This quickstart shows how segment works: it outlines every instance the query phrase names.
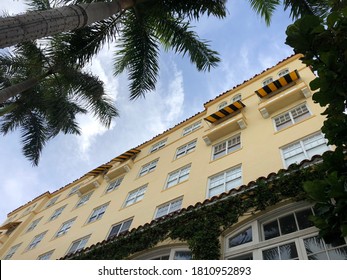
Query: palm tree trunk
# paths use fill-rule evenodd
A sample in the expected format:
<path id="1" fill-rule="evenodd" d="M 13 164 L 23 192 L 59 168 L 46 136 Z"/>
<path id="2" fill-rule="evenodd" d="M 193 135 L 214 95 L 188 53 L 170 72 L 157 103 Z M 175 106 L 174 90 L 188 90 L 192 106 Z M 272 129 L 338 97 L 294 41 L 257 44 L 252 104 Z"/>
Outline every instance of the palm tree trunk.
<path id="1" fill-rule="evenodd" d="M 14 85 L 8 87 L 4 89 L 0 90 L 0 105 L 5 102 L 9 99 L 35 86 L 43 79 L 53 73 L 49 72 L 48 72 L 38 77 L 31 78 L 29 79 Z"/>
<path id="2" fill-rule="evenodd" d="M 44 37 L 53 35 L 61 32 L 73 30 L 80 28 L 100 20 L 105 19 L 125 9 L 129 9 L 135 5 L 133 0 L 115 0 L 111 2 L 98 2 L 87 4 L 74 5 L 61 7 L 43 11 L 33 11 L 20 15 L 8 17 L 0 18 L 0 48 L 11 46 L 25 41 L 38 39 Z"/>

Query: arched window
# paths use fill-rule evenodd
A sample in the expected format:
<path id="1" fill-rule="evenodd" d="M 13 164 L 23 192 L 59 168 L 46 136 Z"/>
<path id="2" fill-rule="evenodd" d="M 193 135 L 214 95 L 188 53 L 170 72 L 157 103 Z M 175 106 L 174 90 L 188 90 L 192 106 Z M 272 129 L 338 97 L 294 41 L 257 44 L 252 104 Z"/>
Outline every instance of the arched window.
<path id="1" fill-rule="evenodd" d="M 273 83 L 273 77 L 269 77 L 267 78 L 262 82 L 263 86 L 265 86 L 271 83 L 272 81 Z"/>
<path id="2" fill-rule="evenodd" d="M 289 73 L 289 69 L 287 68 L 283 69 L 282 70 L 278 72 L 278 76 L 281 77 Z"/>
<path id="3" fill-rule="evenodd" d="M 241 101 L 242 97 L 241 94 L 235 94 L 237 95 L 233 96 L 231 102 L 233 103 L 237 101 Z"/>
<path id="4" fill-rule="evenodd" d="M 228 103 L 225 101 L 224 101 L 218 105 L 218 109 L 221 109 L 227 106 Z"/>
<path id="5" fill-rule="evenodd" d="M 145 253 L 135 257 L 134 259 L 137 260 L 190 260 L 192 259 L 192 255 L 190 251 L 187 246 L 179 246 L 175 245 L 177 246 L 171 247 L 159 248 L 155 249 L 150 252 Z"/>

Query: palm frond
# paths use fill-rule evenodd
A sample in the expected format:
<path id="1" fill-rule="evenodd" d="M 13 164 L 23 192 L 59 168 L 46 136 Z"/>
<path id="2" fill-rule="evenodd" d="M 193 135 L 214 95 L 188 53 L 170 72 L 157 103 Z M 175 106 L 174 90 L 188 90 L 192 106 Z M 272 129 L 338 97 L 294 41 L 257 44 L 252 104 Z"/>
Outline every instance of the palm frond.
<path id="1" fill-rule="evenodd" d="M 164 16 L 166 17 L 160 17 L 156 16 L 153 20 L 157 22 L 155 25 L 156 35 L 165 48 L 166 49 L 172 48 L 175 52 L 180 53 L 184 56 L 187 52 L 190 57 L 191 62 L 196 65 L 197 69 L 200 71 L 209 71 L 211 67 L 216 67 L 220 59 L 217 52 L 210 49 L 207 41 L 200 40 L 197 34 L 190 29 L 189 23 L 183 21 L 179 19 L 173 17 L 169 15 Z"/>
<path id="2" fill-rule="evenodd" d="M 40 10 L 38 11 L 46 10 L 52 8 L 51 3 L 53 1 L 49 0 L 25 0 L 27 7 L 28 5 L 28 10 Z"/>
<path id="3" fill-rule="evenodd" d="M 322 17 L 325 17 L 328 13 L 330 9 L 330 7 L 329 0 L 284 0 L 283 2 L 285 10 L 290 9 L 290 14 L 293 19 L 296 19 L 304 15 L 314 15 Z"/>
<path id="4" fill-rule="evenodd" d="M 127 16 L 123 22 L 124 26 L 124 30 L 122 36 L 117 45 L 118 49 L 116 52 L 114 63 L 114 74 L 117 75 L 127 70 L 130 83 L 130 99 L 132 100 L 140 97 L 140 96 L 144 97 L 145 93 L 155 89 L 159 69 L 158 62 L 158 56 L 159 48 L 149 22 L 144 18 L 138 18 L 133 11 L 128 11 Z"/>
<path id="5" fill-rule="evenodd" d="M 249 0 L 251 7 L 254 11 L 262 17 L 263 17 L 267 25 L 269 25 L 271 21 L 271 18 L 276 8 L 277 7 L 278 7 L 281 1 L 279 0 Z"/>

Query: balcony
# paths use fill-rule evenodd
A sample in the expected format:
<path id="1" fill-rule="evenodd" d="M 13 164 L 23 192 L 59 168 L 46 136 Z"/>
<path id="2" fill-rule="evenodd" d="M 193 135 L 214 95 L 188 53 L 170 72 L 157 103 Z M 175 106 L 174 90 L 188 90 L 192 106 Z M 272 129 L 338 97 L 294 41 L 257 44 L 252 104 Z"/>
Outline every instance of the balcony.
<path id="1" fill-rule="evenodd" d="M 105 180 L 109 182 L 125 173 L 129 173 L 132 168 L 134 164 L 132 160 L 129 160 L 125 162 L 120 164 L 120 165 L 115 166 L 107 172 L 104 176 Z"/>
<path id="2" fill-rule="evenodd" d="M 234 115 L 230 118 L 229 118 L 218 125 L 214 126 L 207 130 L 207 134 L 203 136 L 203 139 L 207 145 L 211 145 L 211 143 L 227 135 L 240 129 L 245 129 L 247 126 L 246 119 L 241 110 L 238 114 Z"/>

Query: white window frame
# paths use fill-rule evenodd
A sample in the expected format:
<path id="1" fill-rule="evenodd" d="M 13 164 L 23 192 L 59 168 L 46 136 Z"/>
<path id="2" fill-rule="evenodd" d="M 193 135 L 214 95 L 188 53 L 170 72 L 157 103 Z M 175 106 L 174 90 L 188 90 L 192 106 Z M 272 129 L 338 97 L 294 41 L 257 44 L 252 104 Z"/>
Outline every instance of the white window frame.
<path id="1" fill-rule="evenodd" d="M 48 208 L 55 204 L 60 196 L 59 195 L 55 197 L 54 197 L 49 201 L 48 202 L 45 208 Z"/>
<path id="2" fill-rule="evenodd" d="M 90 192 L 81 196 L 75 207 L 76 208 L 78 208 L 86 204 L 89 200 L 93 193 L 93 191 Z"/>
<path id="3" fill-rule="evenodd" d="M 240 164 L 222 172 L 213 175 L 209 177 L 208 181 L 207 194 L 207 198 L 211 198 L 211 197 L 220 195 L 222 193 L 230 191 L 230 190 L 242 185 L 243 176 L 242 175 L 242 165 Z M 217 193 L 212 196 L 211 195 L 211 190 L 216 188 L 221 186 L 223 187 L 223 191 Z M 217 185 L 212 187 L 211 186 L 212 181 L 216 179 L 217 181 L 215 182 L 219 182 L 221 183 Z M 230 180 L 227 181 L 227 176 L 230 171 L 232 176 L 231 176 Z M 228 183 L 229 183 L 233 184 L 231 188 L 227 187 Z M 233 183 L 231 182 L 237 182 L 240 181 L 240 183 L 239 184 Z"/>
<path id="4" fill-rule="evenodd" d="M 280 131 L 284 129 L 302 121 L 312 116 L 312 114 L 309 108 L 306 103 L 302 103 L 272 118 L 275 131 Z"/>
<path id="5" fill-rule="evenodd" d="M 191 253 L 191 252 L 187 246 L 176 246 L 172 248 L 161 248 L 157 249 L 153 252 L 141 255 L 135 258 L 135 260 L 175 260 L 175 257 L 178 252 L 186 252 Z"/>
<path id="6" fill-rule="evenodd" d="M 262 81 L 262 85 L 265 86 L 273 82 L 274 81 L 272 76 L 268 77 Z"/>
<path id="7" fill-rule="evenodd" d="M 218 106 L 218 110 L 222 109 L 228 105 L 228 102 L 226 101 L 221 102 Z"/>
<path id="8" fill-rule="evenodd" d="M 141 201 L 143 198 L 147 189 L 147 184 L 146 184 L 128 193 L 127 197 L 124 203 L 124 207 L 127 207 L 134 204 L 135 203 Z"/>
<path id="9" fill-rule="evenodd" d="M 21 245 L 23 243 L 18 243 L 20 244 L 17 244 L 11 247 L 7 253 L 4 257 L 4 260 L 8 260 L 11 259 Z"/>
<path id="10" fill-rule="evenodd" d="M 285 68 L 283 69 L 278 72 L 278 76 L 281 77 L 282 77 L 289 73 L 289 69 L 287 68 Z"/>
<path id="11" fill-rule="evenodd" d="M 124 176 L 121 176 L 113 180 L 108 184 L 106 189 L 105 192 L 106 193 L 108 193 L 113 191 L 117 189 L 118 189 L 118 188 L 121 184 L 124 178 Z"/>
<path id="12" fill-rule="evenodd" d="M 52 214 L 48 220 L 49 221 L 56 220 L 54 219 L 58 218 L 65 208 L 66 206 L 65 204 L 64 206 L 57 208 Z"/>
<path id="13" fill-rule="evenodd" d="M 286 168 L 294 162 L 290 162 L 288 165 L 287 159 L 296 156 L 300 154 L 304 154 L 303 155 L 302 159 L 294 161 L 299 164 L 302 160 L 309 159 L 313 156 L 308 156 L 308 151 L 309 151 L 315 148 L 325 145 L 326 147 L 323 152 L 330 150 L 330 148 L 322 132 L 316 132 L 304 138 L 300 139 L 280 148 L 280 150 L 284 167 Z M 305 141 L 306 141 L 315 137 L 320 136 L 318 145 L 312 146 L 312 144 L 308 143 L 308 145 L 309 149 L 306 149 L 306 146 Z M 286 154 L 285 150 L 291 147 L 294 147 L 297 146 L 293 151 L 291 156 L 286 156 Z M 300 152 L 296 152 L 294 155 L 294 150 L 300 150 Z"/>
<path id="14" fill-rule="evenodd" d="M 35 236 L 29 244 L 27 248 L 27 251 L 34 249 L 42 240 L 47 232 L 46 230 L 45 232 L 43 232 Z"/>
<path id="15" fill-rule="evenodd" d="M 69 193 L 68 192 L 68 197 L 72 196 L 72 195 L 77 193 L 80 187 L 80 185 L 72 187 Z"/>
<path id="16" fill-rule="evenodd" d="M 138 178 L 139 177 L 141 177 L 149 173 L 154 171 L 156 169 L 158 161 L 160 160 L 158 159 L 156 159 L 142 166 L 140 170 Z"/>
<path id="17" fill-rule="evenodd" d="M 231 153 L 240 149 L 241 149 L 241 135 L 240 133 L 238 134 L 233 136 L 225 140 L 214 145 L 213 144 L 212 151 L 212 160 L 215 160 Z M 218 149 L 220 149 L 219 151 L 215 151 Z"/>
<path id="18" fill-rule="evenodd" d="M 237 101 L 241 101 L 242 99 L 242 95 L 243 94 L 240 93 L 236 94 L 236 95 L 232 97 L 231 102 L 233 103 Z"/>
<path id="19" fill-rule="evenodd" d="M 108 207 L 109 203 L 108 203 L 101 205 L 94 209 L 93 210 L 87 221 L 87 224 L 94 222 L 101 219 L 106 211 L 107 207 Z"/>
<path id="20" fill-rule="evenodd" d="M 87 243 L 90 237 L 90 235 L 88 235 L 72 242 L 68 250 L 67 251 L 66 255 L 71 254 L 78 252 L 78 251 L 83 249 Z M 77 245 L 76 248 L 75 247 L 73 251 L 72 248 L 76 245 Z"/>
<path id="21" fill-rule="evenodd" d="M 180 210 L 182 206 L 183 198 L 184 197 L 181 197 L 174 200 L 168 202 L 157 207 L 155 212 L 154 219 L 157 219 L 164 216 L 176 211 Z M 164 210 L 165 208 L 165 212 L 161 213 L 160 212 Z M 159 213 L 161 214 L 159 216 L 158 213 Z M 178 207 L 177 209 L 177 205 L 179 205 Z"/>
<path id="22" fill-rule="evenodd" d="M 41 217 L 37 219 L 36 219 L 33 221 L 32 222 L 29 226 L 26 231 L 26 233 L 31 231 L 37 226 L 40 221 L 41 221 L 42 217 Z"/>
<path id="23" fill-rule="evenodd" d="M 49 260 L 52 255 L 54 251 L 55 250 L 51 250 L 51 251 L 45 253 L 38 256 L 37 260 Z"/>
<path id="24" fill-rule="evenodd" d="M 124 232 L 128 231 L 131 226 L 133 219 L 134 218 L 129 218 L 131 219 L 128 219 L 119 223 L 112 225 L 112 226 L 109 233 L 108 234 L 107 239 L 109 239 L 115 237 Z M 111 235 L 112 232 L 115 227 L 119 227 L 117 231 L 117 233 Z"/>
<path id="25" fill-rule="evenodd" d="M 71 219 L 63 223 L 55 235 L 55 237 L 59 237 L 66 234 L 69 231 L 73 224 L 76 218 L 72 218 L 74 219 Z"/>
<path id="26" fill-rule="evenodd" d="M 200 120 L 188 126 L 183 129 L 182 136 L 185 136 L 193 132 L 201 127 L 202 123 L 202 121 Z"/>
<path id="27" fill-rule="evenodd" d="M 167 138 L 164 139 L 158 142 L 153 145 L 152 146 L 149 152 L 149 153 L 153 153 L 161 149 L 166 145 L 167 139 Z"/>
<path id="28" fill-rule="evenodd" d="M 186 155 L 194 151 L 196 147 L 197 141 L 197 139 L 196 139 L 176 149 L 175 159 L 177 159 Z"/>
<path id="29" fill-rule="evenodd" d="M 168 175 L 164 189 L 167 189 L 172 187 L 180 183 L 188 180 L 189 178 L 191 166 L 191 164 L 189 164 L 187 165 L 168 174 Z"/>

